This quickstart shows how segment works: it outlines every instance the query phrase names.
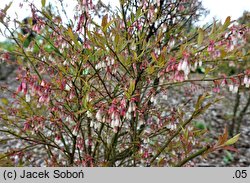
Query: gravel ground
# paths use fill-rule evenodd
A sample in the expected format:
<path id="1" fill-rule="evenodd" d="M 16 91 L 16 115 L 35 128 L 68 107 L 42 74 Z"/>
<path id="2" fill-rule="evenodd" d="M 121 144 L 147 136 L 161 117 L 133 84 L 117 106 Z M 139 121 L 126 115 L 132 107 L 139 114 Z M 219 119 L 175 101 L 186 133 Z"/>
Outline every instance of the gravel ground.
<path id="1" fill-rule="evenodd" d="M 250 167 L 250 106 L 247 112 L 243 119 L 241 126 L 240 133 L 241 133 L 240 137 L 238 141 L 235 145 L 235 147 L 238 151 L 238 153 L 234 152 L 231 152 L 224 150 L 217 151 L 208 155 L 205 159 L 198 157 L 193 160 L 195 166 L 215 167 L 234 167 L 232 166 L 241 167 Z M 226 90 L 221 91 L 222 100 L 209 108 L 204 115 L 198 118 L 199 123 L 204 124 L 208 128 L 209 132 L 209 137 L 215 141 L 218 140 L 218 136 L 223 133 L 224 129 L 231 124 L 236 94 L 232 94 L 232 93 Z M 169 95 L 174 97 L 169 98 L 167 102 L 172 104 L 180 102 L 180 100 L 184 100 L 188 96 L 196 95 L 205 91 L 197 89 L 197 93 L 193 94 L 187 93 L 187 96 L 185 96 L 185 92 L 175 92 Z M 245 104 L 246 104 L 248 95 L 246 93 L 241 93 L 240 107 L 238 108 L 242 109 Z M 194 101 L 190 101 L 189 105 L 192 106 Z"/>

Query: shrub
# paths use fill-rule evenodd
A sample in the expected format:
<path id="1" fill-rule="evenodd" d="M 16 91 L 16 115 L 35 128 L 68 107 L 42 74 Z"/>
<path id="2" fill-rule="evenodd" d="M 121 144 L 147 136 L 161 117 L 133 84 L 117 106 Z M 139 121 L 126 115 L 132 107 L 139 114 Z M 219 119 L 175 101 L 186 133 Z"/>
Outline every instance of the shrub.
<path id="1" fill-rule="evenodd" d="M 216 22 L 206 27 L 192 28 L 188 26 L 198 18 L 198 9 L 202 10 L 200 2 L 196 0 L 187 1 L 183 0 L 171 1 L 127 1 L 121 0 L 119 11 L 115 12 L 105 8 L 99 25 L 95 20 L 96 12 L 99 13 L 98 6 L 89 1 L 78 1 L 75 18 L 66 25 L 62 21 L 61 15 L 46 6 L 43 0 L 41 10 L 31 3 L 32 19 L 36 20 L 36 24 L 30 23 L 32 30 L 37 36 L 33 37 L 12 31 L 8 26 L 7 7 L 1 11 L 1 22 L 10 33 L 8 37 L 16 43 L 15 49 L 11 53 L 15 55 L 19 67 L 17 80 L 20 84 L 13 95 L 14 99 L 3 99 L 0 108 L 0 115 L 1 123 L 5 126 L 0 131 L 4 133 L 6 138 L 17 139 L 22 143 L 21 147 L 10 149 L 2 158 L 9 156 L 15 157 L 18 164 L 25 165 L 41 166 L 34 160 L 41 161 L 47 166 L 182 166 L 199 155 L 205 155 L 219 149 L 236 150 L 231 146 L 238 140 L 239 134 L 228 140 L 227 129 L 219 136 L 217 142 L 208 143 L 205 138 L 207 129 L 197 129 L 192 122 L 219 99 L 220 88 L 228 86 L 233 92 L 237 91 L 245 76 L 250 75 L 248 70 L 230 76 L 222 75 L 218 69 L 223 64 L 229 60 L 236 60 L 244 57 L 241 51 L 248 28 L 244 26 L 231 25 L 232 21 L 229 16 L 222 25 Z M 167 103 L 173 95 L 173 91 L 182 92 L 185 87 L 193 90 L 176 104 Z M 202 65 L 206 71 L 202 74 L 196 74 L 196 68 Z M 200 94 L 196 89 L 201 83 L 205 83 Z M 25 26 L 20 22 L 20 27 Z"/>

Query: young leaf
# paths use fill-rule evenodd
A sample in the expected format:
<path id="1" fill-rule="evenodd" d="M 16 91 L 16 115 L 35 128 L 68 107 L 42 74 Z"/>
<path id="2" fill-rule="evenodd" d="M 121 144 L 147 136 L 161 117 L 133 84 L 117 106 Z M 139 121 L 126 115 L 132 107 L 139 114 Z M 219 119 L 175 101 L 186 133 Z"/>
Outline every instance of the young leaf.
<path id="1" fill-rule="evenodd" d="M 71 28 L 68 28 L 68 34 L 73 41 L 75 39 L 74 34 Z"/>
<path id="2" fill-rule="evenodd" d="M 115 20 L 111 20 L 113 21 L 108 22 L 103 29 L 105 33 L 107 29 Z"/>
<path id="3" fill-rule="evenodd" d="M 152 51 L 151 56 L 154 62 L 157 62 L 157 58 L 155 53 L 153 52 Z"/>
<path id="4" fill-rule="evenodd" d="M 233 151 L 237 153 L 239 153 L 239 150 L 231 146 L 224 146 L 223 149 L 226 150 Z"/>
<path id="5" fill-rule="evenodd" d="M 225 145 L 226 141 L 228 137 L 228 132 L 226 127 L 224 130 L 224 133 L 223 134 L 219 136 L 218 141 L 218 145 Z"/>
<path id="6" fill-rule="evenodd" d="M 223 31 L 224 30 L 230 25 L 231 21 L 231 17 L 229 16 L 228 16 L 225 21 L 222 27 Z"/>
<path id="7" fill-rule="evenodd" d="M 210 38 L 213 39 L 214 39 L 214 35 L 216 31 L 216 25 L 217 27 L 216 23 L 215 19 L 214 19 L 212 27 L 210 34 Z"/>
<path id="8" fill-rule="evenodd" d="M 198 110 L 201 106 L 202 103 L 208 95 L 209 94 L 205 93 L 204 94 L 199 96 L 197 102 L 195 106 L 195 110 Z"/>
<path id="9" fill-rule="evenodd" d="M 130 99 L 133 92 L 135 88 L 135 80 L 131 80 L 130 83 L 129 87 L 127 91 L 128 92 L 125 92 L 126 97 Z"/>
<path id="10" fill-rule="evenodd" d="M 198 30 L 198 44 L 201 45 L 203 41 L 204 37 L 204 30 L 200 28 Z"/>
<path id="11" fill-rule="evenodd" d="M 41 0 L 42 7 L 45 7 L 46 1 L 47 0 Z"/>
<path id="12" fill-rule="evenodd" d="M 76 45 L 79 45 L 78 41 L 75 35 L 70 27 L 68 29 L 68 34 L 72 40 L 73 40 Z"/>
<path id="13" fill-rule="evenodd" d="M 102 24 L 101 24 L 103 28 L 107 25 L 108 15 L 107 13 L 102 19 Z"/>
<path id="14" fill-rule="evenodd" d="M 233 144 L 237 142 L 240 136 L 240 133 L 236 135 L 230 139 L 225 142 L 225 145 L 228 146 Z"/>
<path id="15" fill-rule="evenodd" d="M 146 70 L 149 75 L 153 73 L 154 73 L 155 69 L 154 66 L 149 66 Z"/>
<path id="16" fill-rule="evenodd" d="M 131 80 L 130 83 L 130 85 L 129 90 L 132 95 L 133 90 L 134 92 L 135 86 L 135 80 Z"/>
<path id="17" fill-rule="evenodd" d="M 42 14 L 48 19 L 51 21 L 52 21 L 52 18 L 50 14 L 46 11 L 45 11 L 44 7 L 42 10 Z"/>

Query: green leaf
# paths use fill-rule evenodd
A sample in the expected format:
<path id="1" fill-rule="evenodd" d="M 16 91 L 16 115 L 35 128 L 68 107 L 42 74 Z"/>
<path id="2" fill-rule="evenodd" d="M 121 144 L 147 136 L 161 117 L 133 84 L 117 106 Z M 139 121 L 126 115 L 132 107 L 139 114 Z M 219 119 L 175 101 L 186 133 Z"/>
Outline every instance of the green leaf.
<path id="1" fill-rule="evenodd" d="M 107 28 L 116 20 L 113 20 L 109 22 L 105 25 L 104 29 L 104 32 L 106 32 Z"/>
<path id="2" fill-rule="evenodd" d="M 231 18 L 232 17 L 228 16 L 225 21 L 222 27 L 223 30 L 227 29 L 228 27 L 231 23 Z"/>
<path id="3" fill-rule="evenodd" d="M 214 39 L 215 34 L 216 30 L 216 25 L 217 27 L 216 23 L 215 19 L 214 19 L 212 27 L 210 34 L 210 38 L 213 39 Z"/>
<path id="4" fill-rule="evenodd" d="M 128 92 L 125 92 L 126 97 L 129 99 L 131 98 L 131 94 L 132 95 L 135 88 L 135 80 L 131 80 L 130 83 L 129 87 L 127 91 Z"/>
<path id="5" fill-rule="evenodd" d="M 85 110 L 88 109 L 88 102 L 86 96 L 83 100 L 83 106 Z"/>
<path id="6" fill-rule="evenodd" d="M 52 21 L 52 18 L 50 14 L 43 9 L 42 10 L 42 14 L 51 21 Z"/>
<path id="7" fill-rule="evenodd" d="M 130 85 L 129 90 L 132 95 L 133 90 L 134 92 L 135 86 L 135 80 L 131 80 L 130 83 Z"/>
<path id="8" fill-rule="evenodd" d="M 75 34 L 73 33 L 72 28 L 69 27 L 67 33 L 68 31 L 68 34 L 73 41 L 76 45 L 79 45 L 78 41 Z"/>
<path id="9" fill-rule="evenodd" d="M 119 90 L 119 85 L 116 85 L 113 91 L 113 94 L 116 95 Z"/>
<path id="10" fill-rule="evenodd" d="M 45 51 L 50 53 L 50 52 L 54 51 L 54 49 L 52 45 L 48 44 L 46 44 L 45 46 L 44 44 L 44 49 Z"/>
<path id="11" fill-rule="evenodd" d="M 139 19 L 142 15 L 142 11 L 141 7 L 139 7 L 136 13 L 136 19 Z"/>
<path id="12" fill-rule="evenodd" d="M 135 16 L 134 14 L 131 14 L 131 22 L 128 22 L 131 24 L 129 26 L 134 22 Z"/>
<path id="13" fill-rule="evenodd" d="M 204 100 L 208 95 L 209 94 L 205 93 L 204 94 L 199 96 L 195 106 L 195 109 L 196 111 L 200 109 L 201 105 Z"/>
<path id="14" fill-rule="evenodd" d="M 114 42 L 117 47 L 119 44 L 119 37 L 120 36 L 116 35 L 115 36 Z"/>
<path id="15" fill-rule="evenodd" d="M 127 99 L 130 99 L 131 97 L 128 92 L 125 91 L 125 95 Z"/>
<path id="16" fill-rule="evenodd" d="M 154 73 L 155 69 L 154 66 L 149 66 L 146 70 L 146 71 L 149 75 L 153 73 Z"/>
<path id="17" fill-rule="evenodd" d="M 207 75 L 214 70 L 216 69 L 214 68 L 206 68 L 204 72 L 205 75 Z"/>
<path id="18" fill-rule="evenodd" d="M 87 68 L 83 70 L 82 74 L 84 75 L 88 75 L 89 71 L 89 69 Z"/>
<path id="19" fill-rule="evenodd" d="M 208 103 L 208 104 L 203 107 L 202 107 L 196 111 L 195 115 L 193 116 L 196 117 L 204 113 L 212 104 L 213 103 Z"/>
<path id="20" fill-rule="evenodd" d="M 33 51 L 34 53 L 38 53 L 40 49 L 39 50 L 39 46 L 35 45 L 34 44 Z"/>
<path id="21" fill-rule="evenodd" d="M 205 123 L 201 121 L 196 121 L 195 123 L 194 121 L 194 126 L 200 130 L 204 130 L 208 128 L 207 127 Z"/>
<path id="22" fill-rule="evenodd" d="M 204 30 L 200 28 L 198 30 L 198 44 L 201 45 L 203 41 L 204 37 Z"/>
<path id="23" fill-rule="evenodd" d="M 233 144 L 237 142 L 240 136 L 240 133 L 236 135 L 230 139 L 225 142 L 225 145 L 228 146 Z"/>
<path id="24" fill-rule="evenodd" d="M 45 7 L 46 1 L 47 0 L 41 0 L 42 7 Z"/>
<path id="25" fill-rule="evenodd" d="M 9 102 L 8 99 L 4 98 L 1 98 L 1 102 L 5 105 L 8 105 Z"/>
<path id="26" fill-rule="evenodd" d="M 10 158 L 9 159 L 8 155 L 4 154 L 0 154 L 0 167 L 13 167 L 14 165 Z"/>
<path id="27" fill-rule="evenodd" d="M 86 112 L 86 107 L 82 108 L 84 109 L 81 109 L 75 113 L 77 114 L 80 115 L 78 114 L 82 114 Z"/>
<path id="28" fill-rule="evenodd" d="M 29 36 L 24 40 L 23 45 L 23 47 L 26 48 L 28 47 L 31 41 L 32 40 L 30 36 Z"/>

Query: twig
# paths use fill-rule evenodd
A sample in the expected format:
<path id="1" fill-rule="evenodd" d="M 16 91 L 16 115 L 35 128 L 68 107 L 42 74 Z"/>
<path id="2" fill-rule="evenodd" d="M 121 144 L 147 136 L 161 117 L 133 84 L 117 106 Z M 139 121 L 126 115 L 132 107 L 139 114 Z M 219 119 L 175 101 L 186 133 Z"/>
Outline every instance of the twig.
<path id="1" fill-rule="evenodd" d="M 192 154 L 180 162 L 175 165 L 174 167 L 180 167 L 187 163 L 189 161 L 195 158 L 196 157 L 201 155 L 211 147 L 209 146 L 207 146 L 201 149 L 195 153 Z"/>

